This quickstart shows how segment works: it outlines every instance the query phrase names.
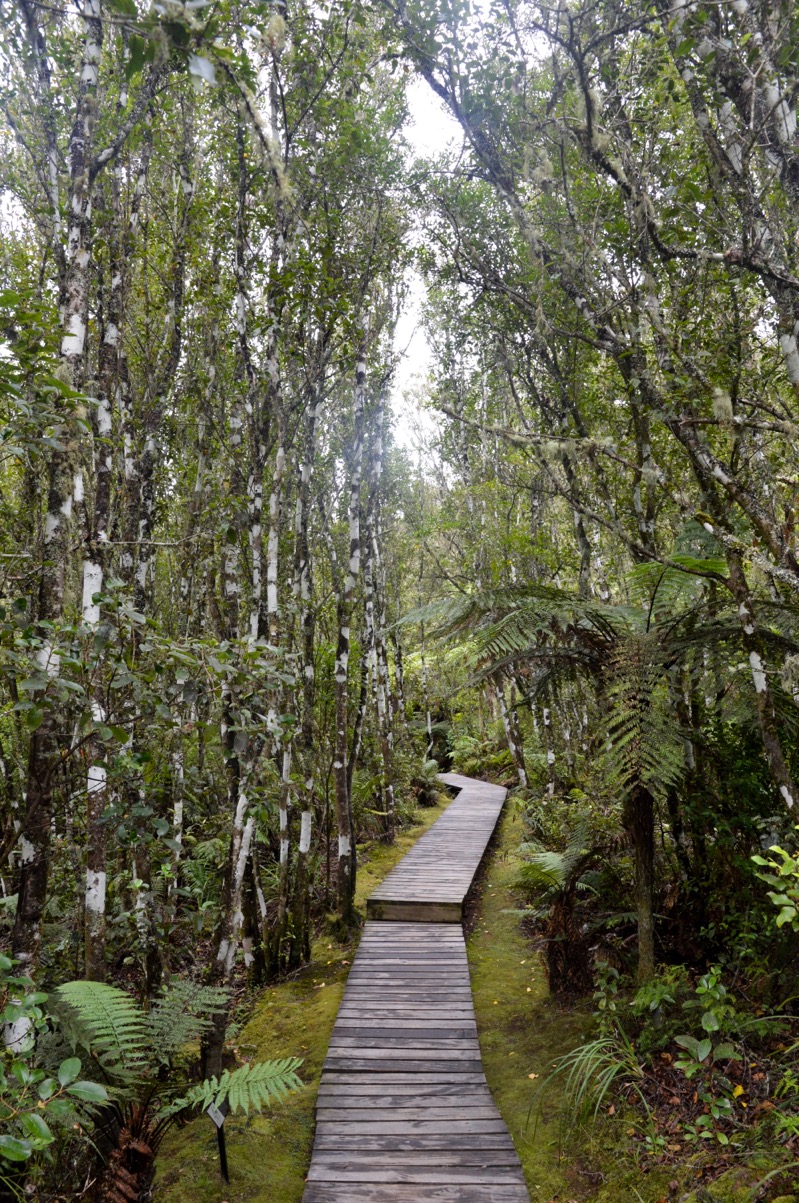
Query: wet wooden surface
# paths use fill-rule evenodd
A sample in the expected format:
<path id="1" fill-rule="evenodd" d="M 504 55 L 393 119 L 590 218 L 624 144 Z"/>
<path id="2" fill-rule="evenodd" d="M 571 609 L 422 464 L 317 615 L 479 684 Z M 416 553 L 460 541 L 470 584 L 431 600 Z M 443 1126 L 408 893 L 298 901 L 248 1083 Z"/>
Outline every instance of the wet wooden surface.
<path id="1" fill-rule="evenodd" d="M 504 788 L 456 774 L 440 774 L 438 780 L 460 792 L 444 813 L 375 890 L 367 902 L 367 916 L 374 919 L 460 923 L 463 917 L 463 905 L 501 812 L 507 792 Z"/>
<path id="2" fill-rule="evenodd" d="M 529 1203 L 529 1196 L 511 1137 L 492 1100 L 482 1068 L 463 933 L 459 921 L 445 922 L 436 915 L 432 921 L 367 920 L 331 1039 L 319 1089 L 315 1143 L 303 1203 L 420 1203 L 439 1200 L 451 1203 Z M 465 799 L 475 821 L 470 828 L 464 806 L 442 840 L 431 841 L 423 857 L 413 856 L 461 801 L 461 794 L 378 889 L 390 903 L 406 890 L 405 902 L 421 902 L 432 895 L 433 903 L 462 905 L 499 815 L 506 791 L 447 774 L 455 786 L 466 781 L 475 801 Z M 408 876 L 399 872 L 411 857 L 415 861 Z"/>

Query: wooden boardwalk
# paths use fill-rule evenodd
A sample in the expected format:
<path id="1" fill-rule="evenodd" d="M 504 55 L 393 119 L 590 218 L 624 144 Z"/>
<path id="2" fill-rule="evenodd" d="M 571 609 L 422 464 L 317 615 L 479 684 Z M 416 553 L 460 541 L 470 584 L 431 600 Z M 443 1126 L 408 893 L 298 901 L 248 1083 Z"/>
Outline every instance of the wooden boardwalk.
<path id="1" fill-rule="evenodd" d="M 463 789 L 456 800 L 377 890 L 384 919 L 368 918 L 331 1039 L 319 1089 L 315 1143 L 303 1203 L 423 1203 L 428 1200 L 455 1203 L 530 1203 L 521 1167 L 507 1129 L 494 1104 L 483 1073 L 463 933 L 459 923 L 464 899 L 499 816 L 505 790 L 446 774 L 445 781 Z M 457 907 L 457 918 L 448 922 L 442 918 L 441 906 Z M 409 906 L 421 921 L 407 921 Z M 432 921 L 424 919 L 424 904 L 431 908 Z"/>
<path id="2" fill-rule="evenodd" d="M 432 827 L 411 849 L 372 894 L 367 903 L 367 917 L 373 919 L 461 923 L 463 916 L 463 905 L 501 812 L 507 792 L 504 788 L 456 774 L 440 774 L 439 780 L 461 792 Z"/>

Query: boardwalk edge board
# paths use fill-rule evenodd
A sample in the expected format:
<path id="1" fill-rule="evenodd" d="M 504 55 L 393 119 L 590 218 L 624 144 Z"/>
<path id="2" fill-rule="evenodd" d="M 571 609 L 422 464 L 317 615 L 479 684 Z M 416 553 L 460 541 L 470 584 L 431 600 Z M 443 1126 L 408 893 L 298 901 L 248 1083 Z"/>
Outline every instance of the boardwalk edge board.
<path id="1" fill-rule="evenodd" d="M 367 919 L 332 1035 L 318 1093 L 314 1150 L 302 1203 L 531 1203 L 510 1134 L 493 1101 L 482 1068 L 462 924 L 464 903 L 500 816 L 507 790 L 455 774 L 440 774 L 442 783 L 460 792 L 445 812 L 383 881 L 367 902 Z"/>

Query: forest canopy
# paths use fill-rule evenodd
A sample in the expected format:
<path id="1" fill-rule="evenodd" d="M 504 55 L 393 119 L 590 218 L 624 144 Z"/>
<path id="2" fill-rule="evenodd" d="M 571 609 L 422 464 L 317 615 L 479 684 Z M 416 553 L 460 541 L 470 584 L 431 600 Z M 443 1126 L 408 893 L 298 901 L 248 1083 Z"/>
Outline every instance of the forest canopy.
<path id="1" fill-rule="evenodd" d="M 209 0 L 2 0 L 0 31 L 0 930 L 6 1052 L 0 1084 L 0 1181 L 53 1199 L 53 1149 L 79 1189 L 98 1150 L 108 1199 L 134 1111 L 152 1155 L 138 1172 L 146 1191 L 162 1131 L 231 1068 L 229 1030 L 239 999 L 308 965 L 316 935 L 356 939 L 358 858 L 393 840 L 436 795 L 436 772 L 450 768 L 509 784 L 523 827 L 516 901 L 544 957 L 553 998 L 596 997 L 602 1040 L 639 1043 L 643 1075 L 669 1064 L 671 1097 L 694 1096 L 671 1144 L 746 1149 L 759 1122 L 776 1161 L 797 1159 L 799 1114 L 794 1055 L 799 903 L 799 545 L 799 12 L 786 0 L 345 0 L 341 3 Z M 421 282 L 431 362 L 410 400 L 435 416 L 412 452 L 397 435 L 393 408 L 403 351 L 396 330 Z M 259 1107 L 299 1086 L 296 1058 L 239 1065 L 241 1094 Z M 426 158 L 415 153 L 408 99 L 423 87 L 430 114 L 445 111 L 458 135 Z M 134 1045 L 115 1045 L 97 1016 L 107 1007 L 127 1017 Z M 669 1159 L 665 1121 L 649 1130 L 644 1157 Z M 201 1051 L 189 1078 L 182 1058 L 193 1041 Z M 635 1018 L 615 1017 L 625 990 Z M 119 1067 L 135 1048 L 130 1081 Z"/>

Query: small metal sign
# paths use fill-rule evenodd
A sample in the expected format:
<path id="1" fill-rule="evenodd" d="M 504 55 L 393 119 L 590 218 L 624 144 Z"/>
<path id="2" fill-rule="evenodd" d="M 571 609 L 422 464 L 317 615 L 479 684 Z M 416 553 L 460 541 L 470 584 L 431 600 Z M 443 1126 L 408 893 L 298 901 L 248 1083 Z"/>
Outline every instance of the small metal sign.
<path id="1" fill-rule="evenodd" d="M 225 1120 L 225 1114 L 213 1103 L 206 1108 L 206 1113 L 211 1119 L 213 1121 L 217 1128 L 221 1128 Z"/>

